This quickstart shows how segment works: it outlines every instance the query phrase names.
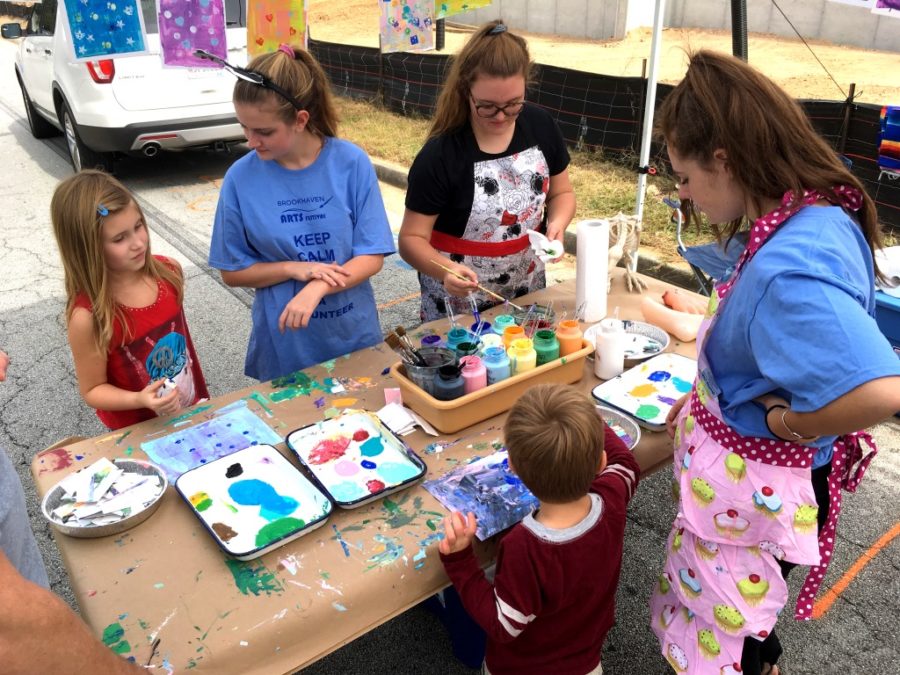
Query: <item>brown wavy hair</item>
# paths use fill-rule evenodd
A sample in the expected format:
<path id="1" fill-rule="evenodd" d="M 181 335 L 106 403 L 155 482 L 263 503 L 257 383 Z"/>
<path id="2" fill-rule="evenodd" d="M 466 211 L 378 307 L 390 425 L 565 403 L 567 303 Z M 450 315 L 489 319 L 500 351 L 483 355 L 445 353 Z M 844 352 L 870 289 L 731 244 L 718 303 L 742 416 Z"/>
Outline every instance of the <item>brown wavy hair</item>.
<path id="1" fill-rule="evenodd" d="M 538 499 L 550 503 L 564 503 L 574 501 L 587 494 L 599 468 L 604 446 L 604 425 L 591 399 L 584 393 L 568 385 L 547 384 L 530 387 L 518 400 L 509 412 L 504 430 L 504 435 L 510 462 L 516 474 Z"/>
<path id="2" fill-rule="evenodd" d="M 490 32 L 504 23 L 498 19 L 485 24 L 474 33 L 456 56 L 452 58 L 450 69 L 438 99 L 435 113 L 427 138 L 429 139 L 461 129 L 469 120 L 469 98 L 471 85 L 480 74 L 490 77 L 505 78 L 521 74 L 528 85 L 534 68 L 525 39 L 506 30 L 494 34 Z"/>
<path id="3" fill-rule="evenodd" d="M 247 70 L 259 73 L 293 96 L 309 114 L 307 129 L 320 138 L 337 136 L 338 116 L 327 77 L 317 60 L 306 50 L 293 48 L 294 58 L 280 50 L 255 57 L 247 66 Z M 296 110 L 291 102 L 271 90 L 239 78 L 233 90 L 233 102 L 254 105 L 276 105 L 276 115 L 287 124 L 292 124 L 296 118 Z"/>
<path id="4" fill-rule="evenodd" d="M 863 194 L 863 203 L 860 211 L 850 214 L 859 225 L 872 252 L 882 246 L 881 231 L 874 202 L 865 191 L 860 180 L 851 173 L 832 148 L 815 130 L 800 105 L 771 80 L 743 61 L 732 56 L 701 49 L 689 55 L 689 66 L 685 77 L 665 99 L 657 112 L 654 132 L 680 155 L 707 167 L 711 165 L 714 151 L 721 148 L 726 151 L 729 171 L 757 209 L 764 200 L 780 200 L 788 189 L 799 196 L 806 190 L 818 190 L 836 204 L 840 203 L 833 188 L 842 185 L 852 186 Z M 718 236 L 732 237 L 745 223 L 742 218 L 721 227 L 712 225 Z M 699 215 L 692 205 L 686 205 L 685 211 L 699 225 Z"/>
<path id="5" fill-rule="evenodd" d="M 64 281 L 67 298 L 66 319 L 70 321 L 78 294 L 84 294 L 90 302 L 94 329 L 95 346 L 102 352 L 109 347 L 115 322 L 120 322 L 123 328 L 123 345 L 132 338 L 131 329 L 121 308 L 115 301 L 110 288 L 103 250 L 102 227 L 104 218 L 115 214 L 134 202 L 143 221 L 144 213 L 126 187 L 111 175 L 97 170 L 83 170 L 59 183 L 53 195 L 50 207 L 52 224 L 64 271 Z M 154 279 L 168 281 L 176 289 L 179 305 L 183 298 L 183 281 L 179 274 L 152 256 L 149 237 L 143 273 Z M 100 215 L 97 208 L 101 205 L 109 211 L 107 216 Z"/>

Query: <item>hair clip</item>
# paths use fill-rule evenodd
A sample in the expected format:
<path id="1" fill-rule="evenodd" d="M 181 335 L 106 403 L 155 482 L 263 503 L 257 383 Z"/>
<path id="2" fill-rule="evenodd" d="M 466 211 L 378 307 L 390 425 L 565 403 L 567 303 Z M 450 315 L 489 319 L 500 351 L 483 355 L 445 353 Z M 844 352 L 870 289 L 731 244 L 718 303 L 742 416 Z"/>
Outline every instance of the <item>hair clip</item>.
<path id="1" fill-rule="evenodd" d="M 491 35 L 497 35 L 503 33 L 507 31 L 507 26 L 503 23 L 499 23 L 490 30 L 488 34 Z"/>
<path id="2" fill-rule="evenodd" d="M 285 43 L 281 43 L 278 48 L 278 50 L 288 55 L 292 60 L 296 58 L 296 55 L 293 47 Z"/>
<path id="3" fill-rule="evenodd" d="M 98 215 L 104 217 L 109 215 L 109 209 L 101 203 L 97 205 L 97 211 Z"/>

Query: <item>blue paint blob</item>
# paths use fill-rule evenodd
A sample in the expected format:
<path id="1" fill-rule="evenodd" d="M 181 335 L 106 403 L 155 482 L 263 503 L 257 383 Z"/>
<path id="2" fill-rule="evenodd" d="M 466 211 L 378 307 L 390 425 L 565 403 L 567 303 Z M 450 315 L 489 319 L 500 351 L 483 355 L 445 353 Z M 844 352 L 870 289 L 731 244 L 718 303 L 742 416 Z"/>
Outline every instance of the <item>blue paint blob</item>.
<path id="1" fill-rule="evenodd" d="M 347 503 L 357 500 L 370 494 L 363 486 L 351 481 L 344 481 L 339 483 L 329 486 L 329 490 L 335 501 Z"/>
<path id="2" fill-rule="evenodd" d="M 671 378 L 671 374 L 666 371 L 655 371 L 648 376 L 648 379 L 653 382 L 663 382 L 667 381 Z"/>
<path id="3" fill-rule="evenodd" d="M 289 515 L 295 511 L 299 504 L 296 500 L 290 497 L 280 495 L 269 483 L 255 479 L 234 482 L 228 489 L 229 497 L 239 504 L 247 506 L 260 505 L 260 516 L 269 521 L 275 520 Z"/>
<path id="4" fill-rule="evenodd" d="M 692 387 L 692 383 L 677 377 L 672 378 L 672 383 L 680 393 L 686 393 L 690 391 Z"/>
<path id="5" fill-rule="evenodd" d="M 361 462 L 361 466 L 366 469 L 375 469 L 377 465 L 373 462 L 368 460 L 364 460 Z"/>
<path id="6" fill-rule="evenodd" d="M 391 462 L 385 462 L 380 465 L 378 469 L 378 474 L 381 475 L 384 481 L 388 485 L 396 485 L 414 477 L 419 473 L 415 466 L 410 464 Z"/>
<path id="7" fill-rule="evenodd" d="M 360 446 L 361 454 L 367 457 L 373 457 L 382 453 L 384 449 L 384 446 L 381 438 L 376 436 L 368 439 Z"/>

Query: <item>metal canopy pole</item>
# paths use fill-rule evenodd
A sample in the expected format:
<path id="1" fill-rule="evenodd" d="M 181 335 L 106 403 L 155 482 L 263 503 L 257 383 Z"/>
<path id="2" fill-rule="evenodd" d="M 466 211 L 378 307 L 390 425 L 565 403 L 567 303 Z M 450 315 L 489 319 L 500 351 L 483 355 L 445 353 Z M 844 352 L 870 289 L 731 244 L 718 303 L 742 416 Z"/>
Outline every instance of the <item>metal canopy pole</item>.
<path id="1" fill-rule="evenodd" d="M 746 0 L 731 0 L 732 33 L 733 53 L 734 56 L 748 62 L 747 27 L 747 15 Z"/>
<path id="2" fill-rule="evenodd" d="M 639 176 L 638 181 L 635 213 L 638 223 L 642 221 L 649 159 L 651 144 L 660 55 L 665 0 L 656 0 L 654 19 L 645 101 L 641 143 L 639 161 Z M 637 272 L 637 255 L 635 252 L 631 267 L 633 272 Z"/>

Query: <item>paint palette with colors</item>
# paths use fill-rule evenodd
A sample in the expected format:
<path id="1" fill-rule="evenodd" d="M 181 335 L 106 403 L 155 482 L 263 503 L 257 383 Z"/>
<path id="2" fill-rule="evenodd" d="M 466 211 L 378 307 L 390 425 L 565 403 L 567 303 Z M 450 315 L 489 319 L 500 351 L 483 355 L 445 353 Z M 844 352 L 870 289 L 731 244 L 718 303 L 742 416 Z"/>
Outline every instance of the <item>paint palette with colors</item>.
<path id="1" fill-rule="evenodd" d="M 349 410 L 337 417 L 292 431 L 286 439 L 287 445 L 297 456 L 323 490 L 340 508 L 354 508 L 405 488 L 422 478 L 427 470 L 425 464 L 372 413 L 356 410 Z"/>
<path id="2" fill-rule="evenodd" d="M 662 353 L 595 387 L 592 391 L 593 397 L 601 404 L 626 413 L 635 419 L 639 425 L 653 431 L 665 430 L 665 421 L 670 409 L 683 395 L 689 392 L 697 372 L 696 360 L 674 353 Z"/>
<path id="3" fill-rule="evenodd" d="M 276 449 L 269 445 L 255 445 L 197 467 L 182 474 L 175 483 L 176 489 L 223 550 L 239 560 L 252 560 L 315 529 L 325 523 L 333 508 L 330 500 Z"/>

